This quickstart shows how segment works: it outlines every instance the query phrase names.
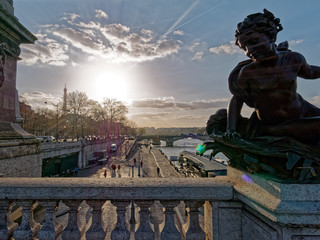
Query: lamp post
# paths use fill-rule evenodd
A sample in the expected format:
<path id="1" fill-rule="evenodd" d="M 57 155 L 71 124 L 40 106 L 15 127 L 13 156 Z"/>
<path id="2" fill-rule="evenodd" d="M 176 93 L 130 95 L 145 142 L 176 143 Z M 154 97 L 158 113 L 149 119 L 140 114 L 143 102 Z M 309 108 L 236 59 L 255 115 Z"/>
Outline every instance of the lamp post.
<path id="1" fill-rule="evenodd" d="M 55 104 L 51 102 L 43 102 L 46 104 L 50 103 L 51 104 L 55 107 L 56 107 L 56 141 L 58 141 L 59 135 L 58 129 L 59 121 L 59 113 L 58 104 Z"/>

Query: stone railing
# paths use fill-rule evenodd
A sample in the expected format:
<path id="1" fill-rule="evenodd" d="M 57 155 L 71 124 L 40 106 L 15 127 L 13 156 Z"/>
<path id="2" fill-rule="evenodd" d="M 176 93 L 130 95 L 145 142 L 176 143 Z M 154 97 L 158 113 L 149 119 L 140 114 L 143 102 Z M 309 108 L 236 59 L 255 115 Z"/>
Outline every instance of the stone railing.
<path id="1" fill-rule="evenodd" d="M 240 210 L 239 203 L 233 201 L 233 184 L 225 177 L 218 177 L 213 179 L 195 179 L 191 178 L 181 179 L 105 179 L 83 178 L 0 178 L 0 239 L 8 239 L 12 237 L 16 240 L 27 239 L 54 240 L 60 237 L 64 240 L 83 239 L 119 239 L 123 240 L 128 239 L 225 239 L 217 235 L 229 234 L 228 239 L 240 239 L 236 228 L 230 234 L 227 225 L 224 229 L 219 221 L 222 212 L 217 209 L 229 209 L 223 217 L 223 221 L 230 222 L 234 221 L 236 215 L 240 220 Z M 160 219 L 156 225 L 155 218 Z"/>

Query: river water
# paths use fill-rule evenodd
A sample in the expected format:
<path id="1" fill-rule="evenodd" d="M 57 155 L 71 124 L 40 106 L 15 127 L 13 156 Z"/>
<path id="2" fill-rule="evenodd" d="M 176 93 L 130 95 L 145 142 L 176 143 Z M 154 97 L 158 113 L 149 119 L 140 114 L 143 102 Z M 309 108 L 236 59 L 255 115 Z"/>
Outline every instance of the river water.
<path id="1" fill-rule="evenodd" d="M 202 141 L 197 139 L 192 139 L 187 138 L 179 140 L 178 140 L 173 143 L 174 146 L 172 147 L 166 147 L 164 141 L 161 141 L 161 145 L 154 145 L 153 148 L 157 149 L 161 149 L 163 153 L 169 157 L 178 156 L 183 151 L 188 151 L 194 153 L 196 153 L 196 147 L 197 145 L 202 143 Z M 220 158 L 225 160 L 227 159 L 224 155 L 219 153 L 220 154 L 217 154 L 216 158 Z M 210 150 L 204 153 L 206 154 L 203 155 L 210 156 L 211 152 L 211 150 Z"/>

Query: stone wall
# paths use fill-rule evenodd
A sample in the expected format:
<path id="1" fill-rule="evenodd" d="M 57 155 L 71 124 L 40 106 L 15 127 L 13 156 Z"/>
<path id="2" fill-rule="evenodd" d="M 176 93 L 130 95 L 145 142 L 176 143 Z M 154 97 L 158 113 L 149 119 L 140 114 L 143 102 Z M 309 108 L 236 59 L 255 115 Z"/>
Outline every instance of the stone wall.
<path id="1" fill-rule="evenodd" d="M 0 175 L 4 177 L 41 177 L 42 161 L 40 153 L 40 144 L 38 140 L 34 139 L 30 139 L 28 140 L 18 140 L 4 141 L 0 141 Z"/>

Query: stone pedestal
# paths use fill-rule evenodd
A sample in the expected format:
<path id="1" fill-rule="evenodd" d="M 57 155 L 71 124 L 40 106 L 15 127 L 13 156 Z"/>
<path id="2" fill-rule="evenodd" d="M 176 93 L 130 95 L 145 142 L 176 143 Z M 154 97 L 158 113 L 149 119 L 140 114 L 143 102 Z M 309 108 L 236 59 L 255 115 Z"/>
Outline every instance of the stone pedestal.
<path id="1" fill-rule="evenodd" d="M 1 64 L 3 63 L 4 82 L 0 89 L 0 174 L 13 177 L 20 176 L 41 176 L 41 169 L 37 174 L 31 173 L 28 166 L 32 166 L 36 169 L 41 168 L 40 149 L 40 142 L 36 140 L 35 136 L 26 132 L 20 127 L 21 119 L 19 112 L 18 94 L 16 88 L 16 78 L 17 62 L 19 58 L 20 51 L 19 44 L 34 43 L 36 37 L 27 30 L 18 20 L 14 15 L 13 0 L 0 0 L 0 46 Z"/>
<path id="2" fill-rule="evenodd" d="M 243 205 L 241 220 L 241 231 L 242 239 L 258 239 L 262 240 L 285 239 L 320 239 L 320 184 L 287 184 L 281 183 L 255 175 L 246 173 L 228 166 L 228 176 L 234 183 L 235 196 Z"/>

